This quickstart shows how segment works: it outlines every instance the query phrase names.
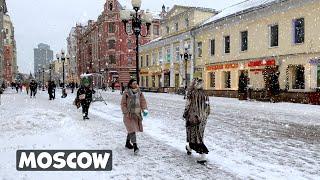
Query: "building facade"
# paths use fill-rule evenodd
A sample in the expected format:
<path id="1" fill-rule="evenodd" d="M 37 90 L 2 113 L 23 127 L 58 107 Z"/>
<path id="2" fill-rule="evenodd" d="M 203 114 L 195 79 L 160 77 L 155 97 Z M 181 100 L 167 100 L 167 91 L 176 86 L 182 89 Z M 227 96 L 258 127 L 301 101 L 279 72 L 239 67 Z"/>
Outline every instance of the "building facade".
<path id="1" fill-rule="evenodd" d="M 140 59 L 141 73 L 141 77 L 140 86 L 147 88 L 165 88 L 173 91 L 185 85 L 186 79 L 189 81 L 194 77 L 194 56 L 189 57 L 189 61 L 187 62 L 187 66 L 185 66 L 185 61 L 179 56 L 185 52 L 185 46 L 190 55 L 194 51 L 195 43 L 194 39 L 190 31 L 218 12 L 214 11 L 216 10 L 206 8 L 181 6 L 175 5 L 169 12 L 165 12 L 165 7 L 163 7 L 164 16 L 161 22 L 161 37 L 150 42 L 142 46 Z M 187 71 L 187 77 L 185 77 L 185 71 Z"/>
<path id="2" fill-rule="evenodd" d="M 3 45 L 4 51 L 3 76 L 6 83 L 9 84 L 15 81 L 18 71 L 17 61 L 16 48 L 16 43 L 14 33 L 14 27 L 9 15 L 6 14 L 3 21 L 4 25 L 4 33 L 5 35 Z"/>
<path id="3" fill-rule="evenodd" d="M 126 29 L 129 34 L 132 34 L 132 26 L 129 22 L 125 30 L 125 28 L 120 18 L 120 10 L 124 9 L 117 0 L 107 0 L 103 11 L 96 21 L 90 20 L 87 25 L 76 25 L 77 47 L 77 56 L 76 54 L 78 75 L 79 76 L 84 73 L 100 73 L 104 75 L 107 83 L 113 81 L 127 83 L 129 79 L 135 76 L 136 59 L 135 58 L 135 35 L 126 35 Z M 159 15 L 155 14 L 153 23 L 150 30 L 151 35 L 146 37 L 140 37 L 139 45 L 142 45 L 150 41 L 151 39 L 156 38 L 160 35 L 160 22 Z M 142 27 L 142 33 L 147 35 L 146 27 Z"/>
<path id="4" fill-rule="evenodd" d="M 188 53 L 192 55 L 187 65 L 187 80 L 198 76 L 204 79 L 206 91 L 212 95 L 227 97 L 238 97 L 239 83 L 239 77 L 242 72 L 248 80 L 248 86 L 251 98 L 267 101 L 270 97 L 270 90 L 272 79 L 275 75 L 279 76 L 279 82 L 281 91 L 280 98 L 283 101 L 299 102 L 306 103 L 312 99 L 312 95 L 320 86 L 320 33 L 320 17 L 318 12 L 320 8 L 320 2 L 315 0 L 272 0 L 264 1 L 252 0 L 240 3 L 216 13 L 199 15 L 201 11 L 193 18 L 186 20 L 194 11 L 190 6 L 187 11 L 184 7 L 175 6 L 161 22 L 162 37 L 142 46 L 140 59 L 142 68 L 141 73 L 142 78 L 141 83 L 142 87 L 169 88 L 175 90 L 182 86 L 185 78 L 184 63 L 179 55 L 186 43 L 188 48 Z M 180 31 L 181 24 L 188 28 L 187 23 L 198 21 L 191 28 Z"/>
<path id="5" fill-rule="evenodd" d="M 249 80 L 248 85 L 253 91 L 252 94 L 253 98 L 263 100 L 271 97 L 267 94 L 271 84 L 270 78 L 279 72 L 279 84 L 282 91 L 281 98 L 283 101 L 308 102 L 308 92 L 314 92 L 320 85 L 319 81 L 320 77 L 319 59 L 320 55 L 320 35 L 318 32 L 320 29 L 320 17 L 318 12 L 320 8 L 320 2 L 312 0 L 284 0 L 282 1 L 273 1 L 255 6 L 249 6 L 240 13 L 235 11 L 232 15 L 222 12 L 215 17 L 214 16 L 198 28 L 194 30 L 195 40 L 197 44 L 201 43 L 202 47 L 196 47 L 203 52 L 201 55 L 196 50 L 196 68 L 202 70 L 202 77 L 205 82 L 205 88 L 211 93 L 218 96 L 234 97 L 238 97 L 239 76 L 243 72 Z M 232 11 L 229 8 L 224 11 Z M 239 7 L 233 7 L 232 8 L 239 9 Z"/>
<path id="6" fill-rule="evenodd" d="M 4 81 L 4 40 L 5 38 L 4 33 L 0 33 L 0 83 L 1 85 Z M 0 0 L 0 29 L 3 29 L 4 27 L 4 15 L 8 12 L 7 10 L 6 1 L 4 0 Z"/>
<path id="7" fill-rule="evenodd" d="M 37 71 L 42 69 L 42 67 L 43 67 L 50 63 L 53 59 L 53 51 L 51 50 L 49 45 L 43 43 L 39 43 L 37 48 L 34 48 L 34 73 L 39 72 Z"/>
<path id="8" fill-rule="evenodd" d="M 77 75 L 77 38 L 76 27 L 73 27 L 71 30 L 67 39 L 67 52 L 70 56 L 70 58 L 67 71 L 67 83 L 75 82 L 79 83 L 79 79 Z"/>

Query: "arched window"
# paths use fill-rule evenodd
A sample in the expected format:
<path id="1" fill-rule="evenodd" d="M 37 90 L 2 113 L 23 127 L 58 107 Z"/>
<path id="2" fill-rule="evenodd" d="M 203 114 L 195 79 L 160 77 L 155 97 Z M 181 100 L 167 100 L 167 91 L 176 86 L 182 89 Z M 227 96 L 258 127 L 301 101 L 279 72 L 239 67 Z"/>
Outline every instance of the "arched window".
<path id="1" fill-rule="evenodd" d="M 109 10 L 112 11 L 113 9 L 113 3 L 111 1 L 109 4 Z"/>

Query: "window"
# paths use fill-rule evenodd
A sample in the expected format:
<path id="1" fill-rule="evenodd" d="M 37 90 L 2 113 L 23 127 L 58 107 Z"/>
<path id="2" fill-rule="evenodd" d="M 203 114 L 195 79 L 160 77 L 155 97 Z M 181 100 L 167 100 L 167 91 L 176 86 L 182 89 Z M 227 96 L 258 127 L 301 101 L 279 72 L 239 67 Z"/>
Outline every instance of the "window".
<path id="1" fill-rule="evenodd" d="M 132 58 L 130 57 L 128 57 L 128 64 L 131 65 L 132 65 Z"/>
<path id="2" fill-rule="evenodd" d="M 149 87 L 149 77 L 147 75 L 146 80 L 146 87 Z"/>
<path id="3" fill-rule="evenodd" d="M 155 35 L 159 35 L 160 34 L 159 30 L 159 26 L 158 25 L 154 25 L 153 28 L 153 34 Z"/>
<path id="4" fill-rule="evenodd" d="M 111 64 L 116 64 L 116 60 L 115 55 L 109 55 L 109 60 Z"/>
<path id="5" fill-rule="evenodd" d="M 141 66 L 139 67 L 144 67 L 143 56 L 141 56 L 140 60 L 140 64 Z"/>
<path id="6" fill-rule="evenodd" d="M 211 88 L 215 88 L 215 81 L 216 77 L 215 76 L 215 72 L 212 72 L 208 75 L 210 75 L 210 86 Z"/>
<path id="7" fill-rule="evenodd" d="M 152 76 L 152 87 L 155 87 L 155 76 Z"/>
<path id="8" fill-rule="evenodd" d="M 197 47 L 198 57 L 202 57 L 202 42 L 198 42 Z"/>
<path id="9" fill-rule="evenodd" d="M 296 89 L 305 89 L 305 80 L 304 73 L 305 69 L 304 66 L 300 65 L 296 66 L 294 66 L 293 71 L 293 87 L 291 88 Z"/>
<path id="10" fill-rule="evenodd" d="M 214 56 L 215 54 L 215 41 L 213 38 L 210 42 L 210 52 L 211 56 Z"/>
<path id="11" fill-rule="evenodd" d="M 185 25 L 188 29 L 189 25 L 189 19 L 187 17 L 185 20 Z"/>
<path id="12" fill-rule="evenodd" d="M 109 10 L 112 11 L 113 9 L 113 3 L 110 3 L 109 6 Z"/>
<path id="13" fill-rule="evenodd" d="M 224 49 L 225 53 L 230 53 L 230 36 L 225 36 L 224 39 Z"/>
<path id="14" fill-rule="evenodd" d="M 177 23 L 175 23 L 175 30 L 178 31 L 179 31 L 179 24 Z"/>
<path id="15" fill-rule="evenodd" d="M 149 55 L 146 55 L 146 65 L 148 68 L 149 64 Z"/>
<path id="16" fill-rule="evenodd" d="M 131 49 L 132 47 L 132 41 L 130 40 L 128 40 L 128 49 Z"/>
<path id="17" fill-rule="evenodd" d="M 179 61 L 180 59 L 180 47 L 178 45 L 176 48 L 176 61 Z"/>
<path id="18" fill-rule="evenodd" d="M 168 35 L 170 33 L 170 29 L 167 25 L 166 27 L 166 31 Z"/>
<path id="19" fill-rule="evenodd" d="M 109 33 L 115 33 L 115 24 L 116 23 L 113 22 L 109 23 Z"/>
<path id="20" fill-rule="evenodd" d="M 156 53 L 153 53 L 152 56 L 152 60 L 151 65 L 155 65 L 156 63 Z"/>
<path id="21" fill-rule="evenodd" d="M 245 32 L 241 32 L 241 51 L 247 51 L 248 49 L 248 31 L 243 31 Z"/>
<path id="22" fill-rule="evenodd" d="M 299 18 L 301 19 L 295 19 L 294 22 L 294 42 L 295 44 L 304 43 L 305 34 L 304 27 L 304 18 Z"/>
<path id="23" fill-rule="evenodd" d="M 115 40 L 110 40 L 109 39 L 108 44 L 109 49 L 115 49 Z"/>
<path id="24" fill-rule="evenodd" d="M 163 61 L 163 57 L 161 49 L 159 52 L 159 62 L 161 65 Z"/>
<path id="25" fill-rule="evenodd" d="M 127 23 L 126 25 L 126 29 L 127 33 L 132 33 L 132 24 L 131 23 Z"/>
<path id="26" fill-rule="evenodd" d="M 224 78 L 225 88 L 231 88 L 231 72 L 229 71 L 225 72 L 224 73 Z"/>
<path id="27" fill-rule="evenodd" d="M 167 62 L 171 62 L 171 49 L 169 48 L 167 48 Z"/>
<path id="28" fill-rule="evenodd" d="M 270 27 L 270 47 L 277 47 L 279 42 L 278 43 L 279 35 L 279 26 L 277 25 L 273 25 L 271 26 Z"/>

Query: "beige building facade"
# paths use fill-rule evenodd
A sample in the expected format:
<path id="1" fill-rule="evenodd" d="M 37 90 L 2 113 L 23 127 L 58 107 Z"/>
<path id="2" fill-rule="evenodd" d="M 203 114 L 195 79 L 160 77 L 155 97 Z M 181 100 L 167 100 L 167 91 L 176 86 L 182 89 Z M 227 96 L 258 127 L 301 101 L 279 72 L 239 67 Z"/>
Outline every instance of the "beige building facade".
<path id="1" fill-rule="evenodd" d="M 217 13 L 216 10 L 204 8 L 180 6 L 176 5 L 168 12 L 166 14 L 161 21 L 161 37 L 154 40 L 141 47 L 140 54 L 141 79 L 140 84 L 142 87 L 149 88 L 165 88 L 174 90 L 180 87 L 183 87 L 185 82 L 185 63 L 181 58 L 180 54 L 184 53 L 185 46 L 190 54 L 192 53 L 194 45 L 194 40 L 191 35 L 191 29 L 202 23 L 213 15 Z M 193 78 L 194 63 L 192 55 L 187 65 L 187 79 Z"/>
<path id="2" fill-rule="evenodd" d="M 315 0 L 289 0 L 285 1 L 275 1 L 261 7 L 254 11 L 250 10 L 227 17 L 217 18 L 212 17 L 212 22 L 209 22 L 194 30 L 196 42 L 202 44 L 202 54 L 196 56 L 196 68 L 202 70 L 202 76 L 205 81 L 205 89 L 215 91 L 217 95 L 230 96 L 236 96 L 240 73 L 244 72 L 247 76 L 249 80 L 249 85 L 253 90 L 262 91 L 268 88 L 268 76 L 273 73 L 280 72 L 279 81 L 281 90 L 288 92 L 314 92 L 320 85 L 319 59 L 320 55 L 320 17 L 319 12 L 320 6 L 320 2 Z"/>

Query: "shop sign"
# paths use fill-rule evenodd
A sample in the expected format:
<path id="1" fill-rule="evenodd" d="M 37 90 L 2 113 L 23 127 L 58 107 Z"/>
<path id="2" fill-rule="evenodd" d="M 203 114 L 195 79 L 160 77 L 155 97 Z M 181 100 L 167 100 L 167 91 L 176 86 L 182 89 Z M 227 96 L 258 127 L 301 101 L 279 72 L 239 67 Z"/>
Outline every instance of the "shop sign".
<path id="1" fill-rule="evenodd" d="M 276 60 L 274 59 L 267 59 L 265 60 L 259 60 L 251 61 L 248 63 L 248 67 L 252 67 L 265 66 L 272 66 L 276 65 Z"/>
<path id="2" fill-rule="evenodd" d="M 224 68 L 223 65 L 211 65 L 213 66 L 208 66 L 207 69 L 209 71 L 223 69 Z"/>
<path id="3" fill-rule="evenodd" d="M 313 59 L 312 59 L 308 62 L 312 65 L 320 65 L 320 58 L 315 58 Z"/>
<path id="4" fill-rule="evenodd" d="M 235 63 L 233 64 L 229 64 L 221 65 L 223 64 L 217 65 L 208 66 L 207 69 L 209 71 L 217 70 L 221 69 L 225 69 L 238 68 L 239 66 L 239 65 Z"/>
<path id="5" fill-rule="evenodd" d="M 224 65 L 225 69 L 238 68 L 239 65 L 237 64 L 228 64 Z"/>

